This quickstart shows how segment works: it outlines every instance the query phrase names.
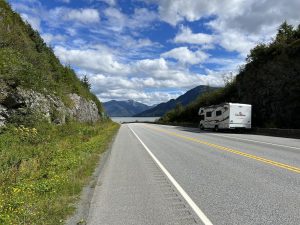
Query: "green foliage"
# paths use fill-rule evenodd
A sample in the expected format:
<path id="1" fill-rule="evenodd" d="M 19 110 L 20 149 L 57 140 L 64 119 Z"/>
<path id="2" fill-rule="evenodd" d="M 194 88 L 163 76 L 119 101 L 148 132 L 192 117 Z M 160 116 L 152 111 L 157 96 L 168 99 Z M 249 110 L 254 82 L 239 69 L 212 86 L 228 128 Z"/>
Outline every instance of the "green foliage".
<path id="1" fill-rule="evenodd" d="M 200 96 L 199 98 L 190 104 L 185 107 L 180 108 L 180 110 L 176 109 L 172 110 L 164 115 L 160 120 L 162 122 L 191 122 L 195 123 L 199 122 L 198 113 L 199 108 L 203 106 L 207 106 L 221 103 L 222 102 L 228 102 L 233 101 L 236 97 L 237 92 L 236 90 L 235 81 L 234 81 L 223 88 L 221 88 L 216 90 L 208 91 Z"/>
<path id="2" fill-rule="evenodd" d="M 77 199 L 83 185 L 87 183 L 90 175 L 93 171 L 96 164 L 99 160 L 99 154 L 106 150 L 108 144 L 120 125 L 108 121 L 94 125 L 71 123 L 60 126 L 55 126 L 45 123 L 41 123 L 38 127 L 32 128 L 23 126 L 17 127 L 9 126 L 5 133 L 0 134 L 0 224 L 6 225 L 13 224 L 63 224 L 64 220 L 74 209 L 72 205 Z"/>
<path id="3" fill-rule="evenodd" d="M 24 23 L 19 15 L 11 10 L 10 7 L 4 0 L 0 0 L 0 79 L 18 81 L 18 83 L 24 87 L 33 89 L 40 92 L 51 92 L 61 98 L 67 106 L 71 101 L 67 95 L 71 93 L 75 93 L 89 100 L 95 101 L 99 109 L 99 113 L 103 111 L 102 105 L 99 101 L 90 91 L 90 85 L 81 81 L 70 67 L 61 65 L 60 61 L 58 59 L 54 54 L 52 49 L 47 46 L 37 31 L 33 30 L 28 23 Z"/>
<path id="4" fill-rule="evenodd" d="M 261 45 L 253 49 L 248 57 L 250 59 L 243 70 L 237 75 L 237 88 L 239 92 L 239 96 L 238 101 L 249 103 L 253 105 L 253 122 L 255 126 L 266 127 L 291 128 L 300 128 L 300 115 L 296 112 L 300 112 L 300 103 L 299 99 L 300 93 L 300 33 L 299 25 L 296 29 L 284 22 L 279 28 L 278 33 L 274 41 L 267 45 Z"/>
<path id="5" fill-rule="evenodd" d="M 247 58 L 247 64 L 241 69 L 235 80 L 228 84 L 223 88 L 216 91 L 205 94 L 178 113 L 173 110 L 162 117 L 160 121 L 167 122 L 199 122 L 197 114 L 199 107 L 229 102 L 236 102 L 253 104 L 253 116 L 252 121 L 254 126 L 263 127 L 292 128 L 300 128 L 300 103 L 299 99 L 300 93 L 300 24 L 296 29 L 284 22 L 279 28 L 276 38 L 270 44 L 260 44 L 253 48 Z"/>
<path id="6" fill-rule="evenodd" d="M 292 25 L 287 24 L 286 20 L 279 28 L 278 31 L 276 38 L 274 43 L 279 44 L 287 44 L 291 43 L 294 39 L 295 35 L 295 31 Z"/>
<path id="7" fill-rule="evenodd" d="M 30 109 L 31 108 L 23 108 L 22 110 L 18 110 L 15 114 L 11 115 L 8 119 L 8 123 L 15 126 L 22 125 L 29 126 L 31 127 L 38 123 L 46 122 L 46 120 L 40 113 Z"/>
<path id="8" fill-rule="evenodd" d="M 84 87 L 85 86 L 89 91 L 91 89 L 91 85 L 87 76 L 85 74 L 81 81 Z"/>

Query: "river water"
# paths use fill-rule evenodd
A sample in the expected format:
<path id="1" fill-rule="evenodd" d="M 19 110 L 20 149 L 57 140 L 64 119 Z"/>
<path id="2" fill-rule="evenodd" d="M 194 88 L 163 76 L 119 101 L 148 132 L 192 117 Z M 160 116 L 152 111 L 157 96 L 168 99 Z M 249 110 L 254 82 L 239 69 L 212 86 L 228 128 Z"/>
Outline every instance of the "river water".
<path id="1" fill-rule="evenodd" d="M 115 122 L 119 123 L 128 122 L 154 122 L 154 121 L 159 119 L 161 117 L 111 117 L 111 119 Z"/>

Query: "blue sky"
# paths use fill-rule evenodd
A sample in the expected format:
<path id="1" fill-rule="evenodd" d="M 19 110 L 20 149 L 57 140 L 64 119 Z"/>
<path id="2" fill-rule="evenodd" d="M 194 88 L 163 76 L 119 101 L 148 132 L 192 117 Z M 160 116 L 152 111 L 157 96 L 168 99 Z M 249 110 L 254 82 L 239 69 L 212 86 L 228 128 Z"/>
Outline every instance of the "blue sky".
<path id="1" fill-rule="evenodd" d="M 294 25 L 300 24 L 299 16 L 300 0 L 291 0 L 287 3 L 281 0 L 264 0 L 260 1 L 250 0 L 136 0 L 19 0 L 9 0 L 14 9 L 21 14 L 22 18 L 30 23 L 34 29 L 38 30 L 48 45 L 50 45 L 61 62 L 72 66 L 79 77 L 87 75 L 91 81 L 93 91 L 101 101 L 133 99 L 151 105 L 174 98 L 191 88 L 200 85 L 222 86 L 224 82 L 224 77 L 235 75 L 243 64 L 248 53 L 258 43 L 270 41 L 279 25 L 285 20 Z"/>

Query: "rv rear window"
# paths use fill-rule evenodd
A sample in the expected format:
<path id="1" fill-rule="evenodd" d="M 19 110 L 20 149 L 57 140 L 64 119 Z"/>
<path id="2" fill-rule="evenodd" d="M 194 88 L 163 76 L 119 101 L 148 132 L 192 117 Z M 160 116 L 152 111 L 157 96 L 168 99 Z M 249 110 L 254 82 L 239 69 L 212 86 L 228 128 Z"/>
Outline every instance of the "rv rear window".
<path id="1" fill-rule="evenodd" d="M 222 111 L 221 110 L 217 110 L 219 111 L 216 111 L 216 116 L 218 116 L 222 115 Z"/>
<path id="2" fill-rule="evenodd" d="M 206 117 L 211 117 L 212 116 L 212 112 L 206 112 Z"/>

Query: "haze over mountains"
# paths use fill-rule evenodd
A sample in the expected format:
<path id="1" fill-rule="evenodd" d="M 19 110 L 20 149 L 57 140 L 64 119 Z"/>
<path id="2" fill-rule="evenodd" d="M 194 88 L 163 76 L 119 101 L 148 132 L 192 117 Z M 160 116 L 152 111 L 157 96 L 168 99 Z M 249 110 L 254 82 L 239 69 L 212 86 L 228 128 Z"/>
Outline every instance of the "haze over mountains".
<path id="1" fill-rule="evenodd" d="M 167 112 L 171 110 L 176 107 L 177 104 L 182 104 L 180 105 L 185 106 L 195 100 L 204 93 L 208 91 L 214 90 L 216 89 L 215 87 L 211 87 L 204 85 L 200 85 L 188 91 L 184 94 L 175 99 L 172 99 L 167 102 L 158 104 L 157 106 L 140 113 L 134 116 L 141 117 L 158 117 L 162 116 Z"/>
<path id="2" fill-rule="evenodd" d="M 134 115 L 149 109 L 152 107 L 142 103 L 135 101 L 131 100 L 121 101 L 112 100 L 104 103 L 103 104 L 104 106 L 107 114 L 111 117 L 129 117 L 134 116 Z"/>
<path id="3" fill-rule="evenodd" d="M 108 115 L 112 117 L 129 117 L 133 116 L 140 117 L 159 117 L 176 107 L 177 104 L 182 104 L 180 105 L 185 106 L 195 100 L 205 92 L 218 89 L 214 87 L 209 87 L 205 85 L 200 85 L 188 91 L 184 94 L 175 99 L 172 99 L 166 102 L 161 103 L 157 105 L 151 106 L 138 102 L 132 100 L 122 101 L 111 100 L 111 101 L 103 103 L 104 106 Z"/>

